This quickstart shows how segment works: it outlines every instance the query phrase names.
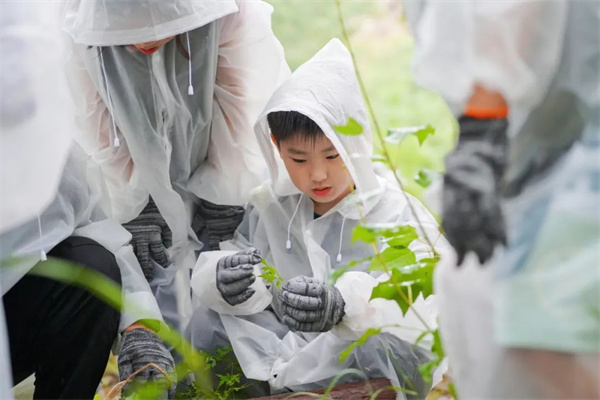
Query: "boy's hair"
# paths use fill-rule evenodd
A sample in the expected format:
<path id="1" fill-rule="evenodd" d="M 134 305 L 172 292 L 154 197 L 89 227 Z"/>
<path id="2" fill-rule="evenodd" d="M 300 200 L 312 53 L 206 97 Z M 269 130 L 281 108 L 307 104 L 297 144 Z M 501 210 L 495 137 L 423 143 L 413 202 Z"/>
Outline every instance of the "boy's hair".
<path id="1" fill-rule="evenodd" d="M 324 135 L 323 131 L 320 128 L 312 119 L 296 111 L 279 111 L 275 112 L 272 112 L 267 115 L 267 120 L 271 132 L 278 146 L 282 141 L 295 136 L 300 135 L 302 139 L 314 143 L 320 136 Z"/>

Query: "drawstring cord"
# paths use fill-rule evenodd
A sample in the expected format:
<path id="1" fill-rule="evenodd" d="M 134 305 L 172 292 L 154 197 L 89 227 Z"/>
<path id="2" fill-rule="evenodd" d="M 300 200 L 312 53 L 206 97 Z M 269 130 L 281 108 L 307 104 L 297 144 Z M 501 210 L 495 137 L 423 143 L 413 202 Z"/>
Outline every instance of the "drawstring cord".
<path id="1" fill-rule="evenodd" d="M 343 220 L 342 221 L 340 233 L 339 247 L 338 252 L 336 259 L 337 263 L 341 263 L 342 261 L 342 256 L 341 252 L 343 241 L 343 236 L 345 220 L 346 220 L 347 216 L 344 216 Z"/>
<path id="2" fill-rule="evenodd" d="M 109 106 L 109 110 L 111 117 L 113 129 L 113 147 L 120 147 L 120 142 L 117 133 L 116 125 L 113 113 L 113 109 L 112 98 L 110 93 L 108 81 L 103 57 L 103 53 L 104 52 L 100 51 L 101 66 L 105 84 L 106 88 L 108 104 Z"/>
<path id="3" fill-rule="evenodd" d="M 45 251 L 44 250 L 44 246 L 43 233 L 42 229 L 41 222 L 40 214 L 38 212 L 37 217 L 38 222 L 39 238 L 41 251 L 40 249 L 40 255 L 41 261 L 45 261 L 47 260 L 47 256 Z"/>
<path id="4" fill-rule="evenodd" d="M 190 42 L 189 36 L 189 32 L 186 32 L 187 47 L 189 59 L 188 60 L 188 68 L 189 78 L 188 95 L 191 95 L 190 96 L 194 94 L 194 89 L 192 83 L 192 62 L 191 60 L 192 56 Z"/>
<path id="5" fill-rule="evenodd" d="M 291 249 L 291 242 L 290 238 L 291 234 L 291 229 L 292 223 L 298 211 L 303 198 L 303 196 L 301 193 L 298 203 L 290 221 L 288 225 L 287 238 L 286 245 L 286 249 L 289 250 Z"/>

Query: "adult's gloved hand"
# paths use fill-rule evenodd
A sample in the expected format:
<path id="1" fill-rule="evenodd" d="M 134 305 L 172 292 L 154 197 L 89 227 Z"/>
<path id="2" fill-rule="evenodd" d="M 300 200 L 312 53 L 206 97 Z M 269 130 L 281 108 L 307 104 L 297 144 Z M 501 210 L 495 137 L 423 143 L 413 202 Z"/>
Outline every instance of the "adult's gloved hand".
<path id="1" fill-rule="evenodd" d="M 244 216 L 244 208 L 239 206 L 221 205 L 215 204 L 202 199 L 198 205 L 192 221 L 192 229 L 196 234 L 199 240 L 203 242 L 208 250 L 219 250 L 219 243 L 232 238 L 235 231 L 242 221 Z"/>
<path id="2" fill-rule="evenodd" d="M 341 321 L 345 314 L 344 310 L 345 304 L 344 300 L 338 289 L 334 286 L 329 286 L 312 277 L 300 276 L 288 280 L 283 286 L 278 295 L 281 305 L 283 313 L 282 321 L 294 331 L 313 332 L 324 332 L 328 331 Z"/>
<path id="3" fill-rule="evenodd" d="M 172 245 L 172 233 L 153 200 L 150 198 L 149 202 L 137 218 L 123 225 L 132 235 L 132 244 L 137 258 L 148 282 L 152 281 L 155 275 L 154 268 L 151 260 L 155 261 L 160 265 L 164 267 L 168 266 L 169 262 L 166 250 Z"/>
<path id="4" fill-rule="evenodd" d="M 457 252 L 458 265 L 462 264 L 465 256 L 470 250 L 476 253 L 482 265 L 492 256 L 496 244 L 506 244 L 505 225 L 500 203 L 500 183 L 505 168 L 507 152 L 507 134 L 508 123 L 505 118 L 491 119 L 480 119 L 463 116 L 459 119 L 460 133 L 458 145 L 446 159 L 446 172 L 444 179 L 442 218 L 442 226 L 450 243 Z"/>
<path id="5" fill-rule="evenodd" d="M 216 282 L 217 288 L 226 302 L 233 306 L 243 303 L 251 297 L 256 291 L 250 287 L 256 279 L 254 272 L 254 265 L 260 263 L 262 258 L 260 250 L 253 248 L 249 248 L 245 250 L 232 255 L 221 258 L 217 264 L 216 275 L 217 273 Z"/>
<path id="6" fill-rule="evenodd" d="M 123 381 L 140 369 L 151 363 L 155 364 L 170 377 L 168 378 L 154 366 L 150 366 L 136 375 L 134 379 L 123 388 L 124 397 L 128 395 L 136 385 L 148 382 L 152 382 L 164 388 L 168 393 L 168 399 L 174 398 L 177 378 L 174 367 L 174 361 L 172 356 L 160 338 L 153 332 L 147 329 L 141 328 L 135 328 L 123 334 L 121 347 L 118 360 L 119 379 Z"/>

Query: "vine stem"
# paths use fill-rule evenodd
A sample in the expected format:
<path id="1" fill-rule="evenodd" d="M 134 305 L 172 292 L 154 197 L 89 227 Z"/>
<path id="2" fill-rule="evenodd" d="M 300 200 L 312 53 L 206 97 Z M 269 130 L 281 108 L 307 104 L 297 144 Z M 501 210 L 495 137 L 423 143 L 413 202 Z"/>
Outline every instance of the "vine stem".
<path id="1" fill-rule="evenodd" d="M 370 242 L 370 244 L 374 250 L 375 256 L 383 267 L 385 273 L 390 277 L 398 294 L 409 306 L 412 310 L 415 315 L 424 326 L 427 331 L 432 331 L 432 330 L 427 323 L 413 306 L 412 298 L 411 300 L 404 294 L 400 288 L 401 284 L 397 282 L 390 269 L 382 258 L 382 255 L 377 246 L 375 242 Z M 366 220 L 362 211 L 360 204 L 357 204 L 358 211 L 361 222 L 364 225 L 366 225 Z M 349 185 L 352 192 L 354 189 L 353 185 Z"/>
<path id="2" fill-rule="evenodd" d="M 395 166 L 392 161 L 384 141 L 383 136 L 360 73 L 354 52 L 352 48 L 341 9 L 341 5 L 340 0 L 334 0 L 337 8 L 338 17 L 342 32 L 343 37 L 349 50 L 360 88 L 368 110 L 374 125 L 377 136 L 381 143 L 384 157 L 392 169 L 394 177 L 427 243 L 430 247 L 433 254 L 437 255 L 435 248 L 430 240 L 416 211 L 412 204 L 408 195 L 404 189 L 404 186 L 397 175 Z M 413 306 L 413 304 L 402 291 L 399 283 L 394 279 L 393 275 L 387 265 L 382 258 L 381 253 L 375 243 L 371 243 L 377 257 L 383 267 L 385 272 L 389 275 L 399 295 L 410 307 L 415 315 L 424 326 L 427 331 L 433 331 L 427 323 Z M 364 225 L 365 221 L 359 206 L 359 212 L 361 219 Z"/>
<path id="3" fill-rule="evenodd" d="M 397 175 L 396 168 L 388 151 L 377 119 L 372 106 L 358 67 L 356 59 L 347 31 L 341 8 L 341 4 L 340 0 L 334 0 L 337 8 L 338 17 L 342 32 L 343 37 L 349 50 L 360 88 L 368 110 L 374 125 L 376 134 L 382 146 L 383 155 L 393 172 L 394 177 L 401 190 L 402 193 L 427 243 L 430 247 L 434 255 L 437 255 L 435 248 L 423 226 L 423 225 L 400 179 Z"/>

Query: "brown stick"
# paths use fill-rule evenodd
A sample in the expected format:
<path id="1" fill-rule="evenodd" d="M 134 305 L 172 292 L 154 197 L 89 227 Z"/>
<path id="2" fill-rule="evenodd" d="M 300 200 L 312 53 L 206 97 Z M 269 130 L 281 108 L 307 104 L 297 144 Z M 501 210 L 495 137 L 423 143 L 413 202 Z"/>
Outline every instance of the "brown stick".
<path id="1" fill-rule="evenodd" d="M 168 382 L 171 387 L 173 384 L 172 380 L 169 374 L 157 365 L 153 363 L 149 363 L 137 370 L 124 380 L 116 384 L 109 392 L 106 396 L 107 400 L 111 400 L 115 398 L 115 396 L 119 395 L 124 386 L 125 386 L 133 380 L 136 375 L 150 367 L 156 368 L 160 373 L 164 375 Z"/>

